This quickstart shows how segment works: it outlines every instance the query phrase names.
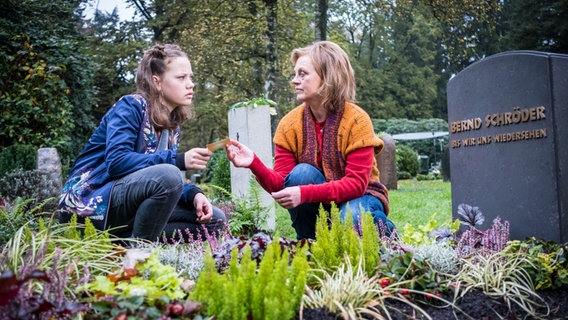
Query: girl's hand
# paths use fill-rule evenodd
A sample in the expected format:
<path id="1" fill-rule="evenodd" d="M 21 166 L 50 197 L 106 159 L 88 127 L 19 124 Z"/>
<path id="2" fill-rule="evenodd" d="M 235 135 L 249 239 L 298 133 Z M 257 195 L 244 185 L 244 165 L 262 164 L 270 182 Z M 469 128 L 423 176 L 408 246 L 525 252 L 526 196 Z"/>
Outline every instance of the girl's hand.
<path id="1" fill-rule="evenodd" d="M 233 164 L 236 167 L 243 167 L 248 168 L 252 162 L 254 158 L 254 152 L 250 149 L 244 145 L 235 140 L 230 139 L 232 144 L 225 146 L 227 157 Z"/>
<path id="2" fill-rule="evenodd" d="M 209 149 L 205 148 L 193 148 L 186 152 L 184 156 L 185 164 L 186 169 L 198 170 L 202 170 L 206 168 L 207 162 L 211 158 L 212 153 Z"/>
<path id="3" fill-rule="evenodd" d="M 276 192 L 271 193 L 271 194 L 275 201 L 283 207 L 287 209 L 291 209 L 296 207 L 301 204 L 301 191 L 299 186 L 295 186 L 293 187 L 288 187 Z"/>
<path id="4" fill-rule="evenodd" d="M 197 193 L 194 198 L 193 203 L 196 210 L 197 220 L 200 223 L 206 223 L 210 222 L 213 216 L 213 210 L 212 205 L 209 200 L 205 195 L 201 193 Z"/>

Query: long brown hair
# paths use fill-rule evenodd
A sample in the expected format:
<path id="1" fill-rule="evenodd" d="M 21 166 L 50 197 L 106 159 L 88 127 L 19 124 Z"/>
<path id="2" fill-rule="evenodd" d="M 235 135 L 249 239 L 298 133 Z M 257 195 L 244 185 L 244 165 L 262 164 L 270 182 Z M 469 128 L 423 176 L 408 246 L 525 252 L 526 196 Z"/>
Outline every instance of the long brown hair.
<path id="1" fill-rule="evenodd" d="M 167 65 L 175 58 L 179 57 L 188 58 L 186 53 L 177 45 L 173 44 L 156 44 L 145 52 L 136 73 L 136 91 L 144 97 L 149 102 L 150 117 L 155 128 L 160 129 L 175 129 L 193 115 L 190 106 L 178 106 L 171 112 L 160 100 L 160 93 L 153 81 L 153 76 L 161 77 L 167 69 Z"/>
<path id="2" fill-rule="evenodd" d="M 322 84 L 319 89 L 319 93 L 322 98 L 322 105 L 329 111 L 335 111 L 347 102 L 355 102 L 356 89 L 354 72 L 347 54 L 340 46 L 330 41 L 318 41 L 311 45 L 303 48 L 294 49 L 291 54 L 290 61 L 295 65 L 298 59 L 303 56 L 308 55 L 312 60 L 315 70 L 322 80 Z"/>

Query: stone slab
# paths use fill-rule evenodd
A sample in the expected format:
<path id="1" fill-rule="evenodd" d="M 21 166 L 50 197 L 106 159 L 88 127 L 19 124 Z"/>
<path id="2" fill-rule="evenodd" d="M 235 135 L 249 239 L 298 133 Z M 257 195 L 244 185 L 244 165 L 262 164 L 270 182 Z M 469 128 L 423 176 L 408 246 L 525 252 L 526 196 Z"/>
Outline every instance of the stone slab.
<path id="1" fill-rule="evenodd" d="M 447 87 L 448 101 L 448 122 L 450 126 L 449 140 L 453 215 L 457 219 L 457 206 L 462 203 L 479 207 L 486 217 L 485 224 L 479 228 L 484 230 L 489 227 L 496 216 L 510 222 L 511 239 L 522 239 L 533 236 L 538 238 L 564 242 L 568 240 L 568 153 L 567 149 L 568 131 L 566 124 L 568 117 L 568 56 L 532 51 L 511 51 L 491 56 L 469 66 L 450 80 Z"/>

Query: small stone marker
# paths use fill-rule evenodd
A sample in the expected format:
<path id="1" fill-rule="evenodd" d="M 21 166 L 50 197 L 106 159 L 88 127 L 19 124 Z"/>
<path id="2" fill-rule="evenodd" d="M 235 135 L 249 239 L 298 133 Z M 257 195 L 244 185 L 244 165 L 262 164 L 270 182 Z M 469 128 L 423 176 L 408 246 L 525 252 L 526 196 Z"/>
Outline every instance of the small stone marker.
<path id="1" fill-rule="evenodd" d="M 229 132 L 229 137 L 242 143 L 255 152 L 265 165 L 271 168 L 273 167 L 272 142 L 270 110 L 269 105 L 263 105 L 259 106 L 246 106 L 232 109 L 228 112 Z M 231 162 L 230 166 L 231 174 L 231 193 L 244 199 L 246 199 L 249 193 L 251 179 L 253 176 L 249 168 L 236 168 Z M 262 199 L 262 205 L 269 208 L 267 226 L 260 226 L 271 230 L 275 229 L 275 211 L 273 198 L 265 191 L 260 187 L 260 192 Z"/>
<path id="2" fill-rule="evenodd" d="M 479 207 L 486 217 L 482 230 L 488 229 L 495 217 L 510 221 L 510 239 L 524 240 L 528 236 L 560 242 L 568 242 L 568 124 L 568 55 L 553 54 L 533 51 L 512 51 L 491 56 L 471 65 L 450 80 L 447 87 L 450 156 L 453 216 L 457 219 L 457 206 L 462 203 Z"/>

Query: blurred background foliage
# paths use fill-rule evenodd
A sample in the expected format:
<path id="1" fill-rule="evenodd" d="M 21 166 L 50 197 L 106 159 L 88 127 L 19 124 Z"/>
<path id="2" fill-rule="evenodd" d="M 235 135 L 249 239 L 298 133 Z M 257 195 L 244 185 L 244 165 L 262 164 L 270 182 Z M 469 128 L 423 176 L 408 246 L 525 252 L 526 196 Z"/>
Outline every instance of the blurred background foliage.
<path id="1" fill-rule="evenodd" d="M 280 117 L 297 104 L 290 83 L 293 70 L 288 57 L 292 49 L 323 39 L 335 41 L 348 51 L 356 72 L 358 102 L 373 117 L 376 131 L 391 134 L 421 131 L 447 131 L 446 85 L 449 78 L 472 63 L 495 53 L 512 50 L 536 50 L 568 54 L 568 0 L 531 1 L 527 0 L 347 0 L 123 0 L 136 11 L 133 18 L 123 19 L 118 11 L 85 14 L 87 5 L 96 5 L 98 0 L 53 0 L 49 1 L 21 0 L 1 0 L 3 10 L 0 16 L 0 153 L 13 145 L 40 147 L 57 147 L 66 167 L 70 166 L 102 116 L 119 97 L 133 91 L 135 68 L 144 50 L 156 41 L 177 43 L 188 51 L 196 79 L 195 118 L 184 124 L 182 149 L 200 146 L 228 135 L 227 110 L 233 103 L 257 97 L 263 97 L 276 101 L 278 114 L 272 119 L 274 128 Z M 418 153 L 425 154 L 439 150 L 444 142 L 429 140 L 408 145 Z"/>

